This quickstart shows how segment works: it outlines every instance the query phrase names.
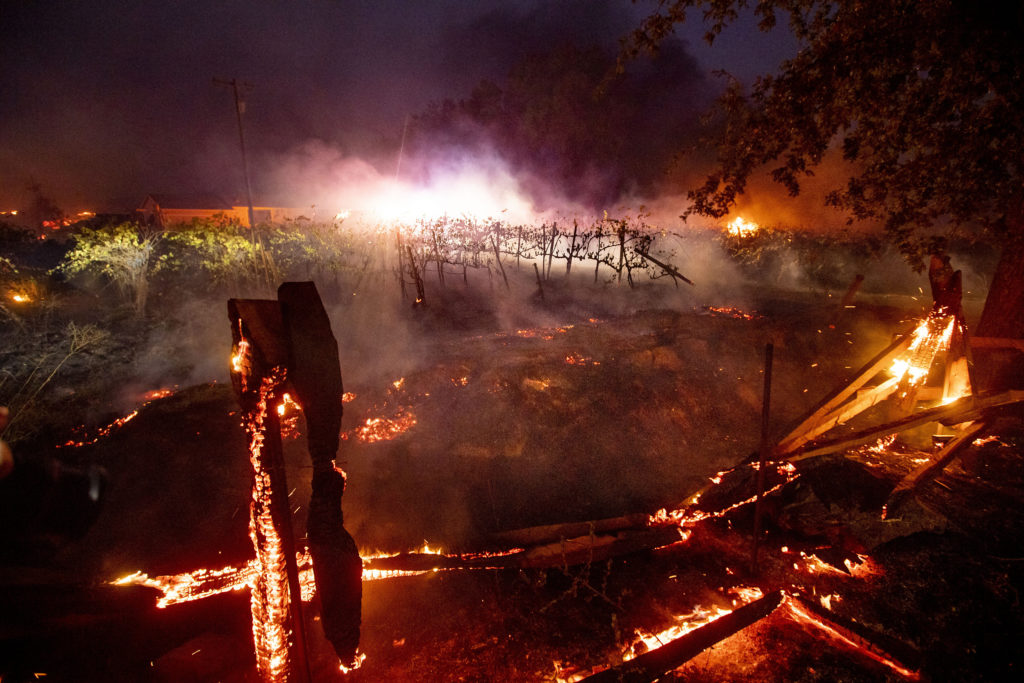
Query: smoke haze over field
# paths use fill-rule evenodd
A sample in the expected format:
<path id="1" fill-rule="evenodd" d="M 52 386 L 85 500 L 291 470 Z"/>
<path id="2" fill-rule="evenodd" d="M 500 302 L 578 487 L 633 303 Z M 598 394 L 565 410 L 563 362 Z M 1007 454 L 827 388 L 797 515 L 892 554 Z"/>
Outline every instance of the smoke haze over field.
<path id="1" fill-rule="evenodd" d="M 243 196 L 237 134 L 231 91 L 213 84 L 212 78 L 236 79 L 253 85 L 246 95 L 245 128 L 255 194 L 287 205 L 321 204 L 364 181 L 394 174 L 405 121 L 427 110 L 429 103 L 465 99 L 483 78 L 500 84 L 525 58 L 567 45 L 598 46 L 612 54 L 618 42 L 652 6 L 648 3 L 572 0 L 557 3 L 445 2 L 420 5 L 388 1 L 371 3 L 318 0 L 301 3 L 196 2 L 152 3 L 60 3 L 47 1 L 4 4 L 0 116 L 0 211 L 22 207 L 29 198 L 27 184 L 34 181 L 66 211 L 108 209 L 112 198 L 122 198 L 114 208 L 133 209 L 147 193 L 219 192 L 229 197 Z M 643 122 L 692 118 L 709 102 L 706 96 L 684 101 L 670 96 L 686 78 L 709 82 L 709 70 L 722 67 L 747 80 L 791 51 L 793 44 L 785 35 L 757 33 L 750 22 L 743 22 L 710 48 L 700 42 L 700 23 L 686 28 L 668 63 L 687 67 L 650 70 L 645 78 L 651 96 L 632 113 Z M 650 149 L 659 124 L 615 132 L 635 148 Z M 519 184 L 528 183 L 514 163 L 507 171 Z M 324 187 L 313 197 L 293 197 L 311 186 Z M 603 163 L 601 173 L 622 175 L 614 163 Z M 490 156 L 483 157 L 485 169 L 498 169 Z M 326 178 L 316 178 L 310 169 L 324 169 Z M 325 158 L 337 163 L 325 170 Z"/>

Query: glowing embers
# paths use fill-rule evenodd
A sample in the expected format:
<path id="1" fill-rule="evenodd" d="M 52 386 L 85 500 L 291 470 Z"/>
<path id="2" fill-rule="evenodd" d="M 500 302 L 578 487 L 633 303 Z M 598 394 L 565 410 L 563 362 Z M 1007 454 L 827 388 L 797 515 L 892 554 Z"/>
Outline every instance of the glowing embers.
<path id="1" fill-rule="evenodd" d="M 298 417 L 302 409 L 300 405 L 294 401 L 289 393 L 284 393 L 276 407 L 276 411 L 279 418 L 281 435 L 282 439 L 293 439 L 297 438 L 299 434 L 298 427 Z"/>
<path id="2" fill-rule="evenodd" d="M 417 424 L 417 420 L 414 414 L 406 409 L 399 409 L 395 415 L 389 418 L 385 417 L 366 418 L 360 426 L 341 435 L 342 439 L 355 438 L 365 443 L 374 443 L 396 439 Z"/>
<path id="3" fill-rule="evenodd" d="M 600 365 L 600 361 L 596 361 L 591 358 L 582 355 L 578 353 L 573 353 L 565 356 L 565 364 L 580 366 L 596 365 Z"/>
<path id="4" fill-rule="evenodd" d="M 247 370 L 251 361 L 250 357 L 251 349 L 249 342 L 242 338 L 238 343 L 234 353 L 231 357 L 231 363 L 232 371 L 243 375 L 244 376 L 248 374 Z"/>
<path id="5" fill-rule="evenodd" d="M 160 389 L 152 390 L 145 393 L 143 397 L 147 402 L 164 398 L 166 398 L 174 394 L 174 389 L 168 388 L 162 388 Z"/>
<path id="6" fill-rule="evenodd" d="M 106 437 L 132 420 L 139 414 L 139 410 L 153 401 L 173 395 L 174 389 L 163 388 L 146 392 L 142 397 L 146 400 L 139 408 L 99 429 L 90 437 L 77 440 L 71 439 L 62 444 L 58 444 L 55 448 L 62 448 L 71 447 L 78 448 L 94 444 Z M 74 431 L 82 431 L 81 427 Z"/>
<path id="7" fill-rule="evenodd" d="M 250 534 L 256 553 L 256 571 L 252 584 L 251 605 L 254 642 L 258 669 L 263 677 L 270 680 L 286 680 L 290 667 L 289 641 L 290 637 L 291 604 L 284 549 L 272 515 L 273 491 L 263 452 L 267 417 L 271 408 L 269 403 L 275 391 L 284 379 L 283 371 L 275 370 L 261 380 L 255 405 L 246 415 L 245 426 L 250 438 L 250 459 L 254 472 L 253 492 L 250 507 Z"/>
<path id="8" fill-rule="evenodd" d="M 157 607 L 162 609 L 172 605 L 198 600 L 231 591 L 240 590 L 251 587 L 255 575 L 256 565 L 254 560 L 241 567 L 227 567 L 217 570 L 201 569 L 191 572 L 165 576 L 150 577 L 141 571 L 113 581 L 113 585 L 141 585 L 159 590 L 162 594 L 157 601 Z"/>
<path id="9" fill-rule="evenodd" d="M 422 547 L 405 553 L 386 553 L 377 551 L 369 553 L 361 553 L 363 564 L 362 581 L 370 581 L 409 576 L 415 576 L 440 571 L 441 567 L 433 567 L 425 569 L 410 569 L 376 568 L 373 565 L 374 560 L 379 560 L 398 557 L 404 555 L 427 555 L 444 556 L 440 548 L 432 549 L 426 540 Z"/>
<path id="10" fill-rule="evenodd" d="M 724 608 L 717 606 L 706 607 L 697 606 L 691 612 L 674 617 L 675 624 L 657 633 L 646 633 L 636 630 L 636 638 L 626 648 L 622 656 L 623 661 L 629 661 L 641 654 L 656 649 L 685 635 L 730 613 L 737 607 L 754 601 L 763 597 L 763 592 L 757 587 L 740 587 L 730 589 L 732 608 Z"/>
<path id="11" fill-rule="evenodd" d="M 345 664 L 340 664 L 339 669 L 343 674 L 347 674 L 360 668 L 365 661 L 367 657 L 365 653 L 357 653 L 355 661 L 346 666 Z"/>
<path id="12" fill-rule="evenodd" d="M 726 225 L 726 231 L 730 236 L 744 238 L 753 236 L 760 230 L 760 226 L 752 221 L 748 221 L 738 216 Z"/>
<path id="13" fill-rule="evenodd" d="M 720 485 L 725 477 L 742 469 L 750 469 L 755 471 L 760 468 L 758 463 L 751 463 L 721 472 L 710 479 L 709 485 L 690 498 L 683 507 L 672 511 L 663 508 L 649 517 L 649 525 L 656 526 L 671 524 L 683 527 L 692 525 L 707 519 L 722 518 L 733 510 L 756 501 L 757 495 L 755 494 L 745 499 L 729 504 L 718 510 L 703 510 L 698 508 L 703 495 L 712 488 Z M 766 463 L 766 473 L 772 473 L 782 479 L 765 490 L 763 495 L 768 496 L 794 480 L 799 476 L 793 463 L 787 462 Z"/>
<path id="14" fill-rule="evenodd" d="M 162 593 L 157 600 L 157 608 L 162 608 L 206 598 L 232 591 L 250 589 L 254 586 L 258 571 L 257 559 L 253 559 L 243 565 L 212 569 L 203 568 L 184 573 L 151 577 L 145 573 L 139 571 L 112 581 L 112 585 L 139 585 L 154 588 Z M 312 560 L 308 552 L 296 553 L 302 602 L 309 602 L 316 596 L 316 590 L 312 568 Z M 394 571 L 365 569 L 362 577 L 364 581 L 422 574 L 431 570 L 415 571 Z M 373 559 L 398 556 L 398 554 L 371 553 L 363 556 L 364 563 L 371 563 Z M 441 555 L 441 551 L 430 549 L 425 541 L 424 547 L 410 552 Z"/>
<path id="15" fill-rule="evenodd" d="M 893 445 L 897 438 L 897 434 L 891 434 L 880 438 L 873 444 L 867 444 L 856 449 L 857 452 L 865 455 L 869 454 L 878 455 L 886 454 Z"/>
<path id="16" fill-rule="evenodd" d="M 93 437 L 77 441 L 73 439 L 57 446 L 57 448 L 74 447 L 78 448 L 96 443 L 101 439 L 107 436 L 113 431 L 121 427 L 133 419 L 138 415 L 139 410 L 135 410 L 128 414 L 99 429 Z"/>
<path id="17" fill-rule="evenodd" d="M 879 565 L 867 555 L 859 554 L 851 555 L 842 560 L 845 571 L 837 566 L 824 561 L 813 552 L 791 550 L 788 546 L 782 546 L 780 552 L 784 555 L 794 555 L 794 561 L 792 566 L 795 571 L 813 575 L 831 575 L 864 579 L 877 576 L 883 573 Z"/>
<path id="18" fill-rule="evenodd" d="M 1000 447 L 1011 448 L 1011 444 L 1002 441 L 1000 437 L 995 435 L 990 435 L 990 436 L 978 438 L 973 441 L 972 445 L 976 447 L 981 447 L 995 443 Z"/>
<path id="19" fill-rule="evenodd" d="M 746 312 L 736 307 L 726 306 L 712 306 L 708 305 L 703 307 L 706 312 L 713 315 L 745 320 L 760 320 L 765 317 L 755 312 Z"/>
<path id="20" fill-rule="evenodd" d="M 796 595 L 785 594 L 783 604 L 792 619 L 798 623 L 813 627 L 824 635 L 887 667 L 892 671 L 909 680 L 920 680 L 920 673 L 907 663 L 899 661 L 897 657 L 876 644 L 873 639 L 857 632 L 858 623 L 840 618 L 831 612 L 830 603 L 838 600 L 838 596 L 829 596 L 821 601 L 821 607 Z"/>
<path id="21" fill-rule="evenodd" d="M 515 331 L 515 335 L 521 338 L 531 339 L 532 338 L 539 338 L 545 341 L 550 341 L 554 339 L 556 334 L 567 334 L 569 330 L 574 328 L 573 324 L 554 327 L 545 327 L 518 329 Z M 595 318 L 591 322 L 598 322 Z"/>

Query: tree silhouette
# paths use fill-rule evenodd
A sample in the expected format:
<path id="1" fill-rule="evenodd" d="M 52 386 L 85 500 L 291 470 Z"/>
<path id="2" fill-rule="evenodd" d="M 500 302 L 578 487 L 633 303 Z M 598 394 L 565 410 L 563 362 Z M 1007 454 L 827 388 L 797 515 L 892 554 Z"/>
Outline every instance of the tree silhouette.
<path id="1" fill-rule="evenodd" d="M 729 211 L 753 174 L 765 169 L 793 195 L 826 157 L 841 156 L 850 172 L 829 193 L 826 202 L 845 211 L 851 220 L 872 219 L 884 225 L 887 236 L 919 269 L 926 254 L 942 251 L 951 237 L 996 240 L 1004 249 L 977 333 L 987 336 L 1024 337 L 1024 179 L 1021 168 L 1024 145 L 1024 106 L 1020 84 L 1024 75 L 1024 7 L 1017 3 L 977 3 L 966 0 L 759 0 L 672 0 L 643 22 L 627 42 L 624 58 L 657 48 L 691 12 L 700 12 L 708 28 L 706 39 L 711 42 L 751 4 L 763 30 L 772 28 L 783 16 L 801 45 L 799 53 L 781 65 L 777 73 L 759 78 L 748 94 L 735 82 L 720 101 L 725 123 L 715 141 L 718 157 L 716 168 L 688 195 L 693 202 L 687 213 L 721 217 Z"/>

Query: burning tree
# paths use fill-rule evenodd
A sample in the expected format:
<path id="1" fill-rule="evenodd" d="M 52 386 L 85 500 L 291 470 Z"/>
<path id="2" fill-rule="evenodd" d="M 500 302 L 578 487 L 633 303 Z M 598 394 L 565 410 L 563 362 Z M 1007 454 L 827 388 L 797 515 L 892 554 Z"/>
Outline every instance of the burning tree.
<path id="1" fill-rule="evenodd" d="M 825 161 L 841 156 L 848 171 L 827 196 L 827 203 L 846 212 L 851 221 L 867 219 L 882 223 L 888 237 L 918 270 L 925 255 L 943 251 L 949 238 L 964 235 L 1001 242 L 1003 251 L 977 332 L 979 336 L 1024 337 L 1024 192 L 1019 150 L 1024 142 L 1024 104 L 1018 83 L 1024 75 L 1024 50 L 1019 39 L 1024 18 L 1017 7 L 951 1 L 773 0 L 756 3 L 755 12 L 764 31 L 774 27 L 780 12 L 789 17 L 789 28 L 801 44 L 801 52 L 781 65 L 778 74 L 760 78 L 748 94 L 734 81 L 719 102 L 725 120 L 717 135 L 718 166 L 688 195 L 693 203 L 686 213 L 720 218 L 730 211 L 754 174 L 767 167 L 771 178 L 796 196 L 803 180 Z M 700 10 L 708 24 L 706 39 L 711 43 L 749 4 L 744 0 L 675 0 L 666 2 L 633 33 L 624 53 L 626 57 L 656 49 L 693 10 Z"/>

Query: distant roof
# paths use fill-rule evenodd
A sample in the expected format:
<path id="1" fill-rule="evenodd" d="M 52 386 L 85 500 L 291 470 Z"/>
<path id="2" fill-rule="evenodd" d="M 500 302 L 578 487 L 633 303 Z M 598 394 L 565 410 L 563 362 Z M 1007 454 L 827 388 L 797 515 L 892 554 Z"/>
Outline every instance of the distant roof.
<path id="1" fill-rule="evenodd" d="M 201 209 L 230 211 L 233 205 L 220 196 L 208 193 L 188 194 L 171 194 L 159 193 L 148 195 L 141 205 L 145 206 L 147 200 L 151 198 L 161 209 Z"/>

